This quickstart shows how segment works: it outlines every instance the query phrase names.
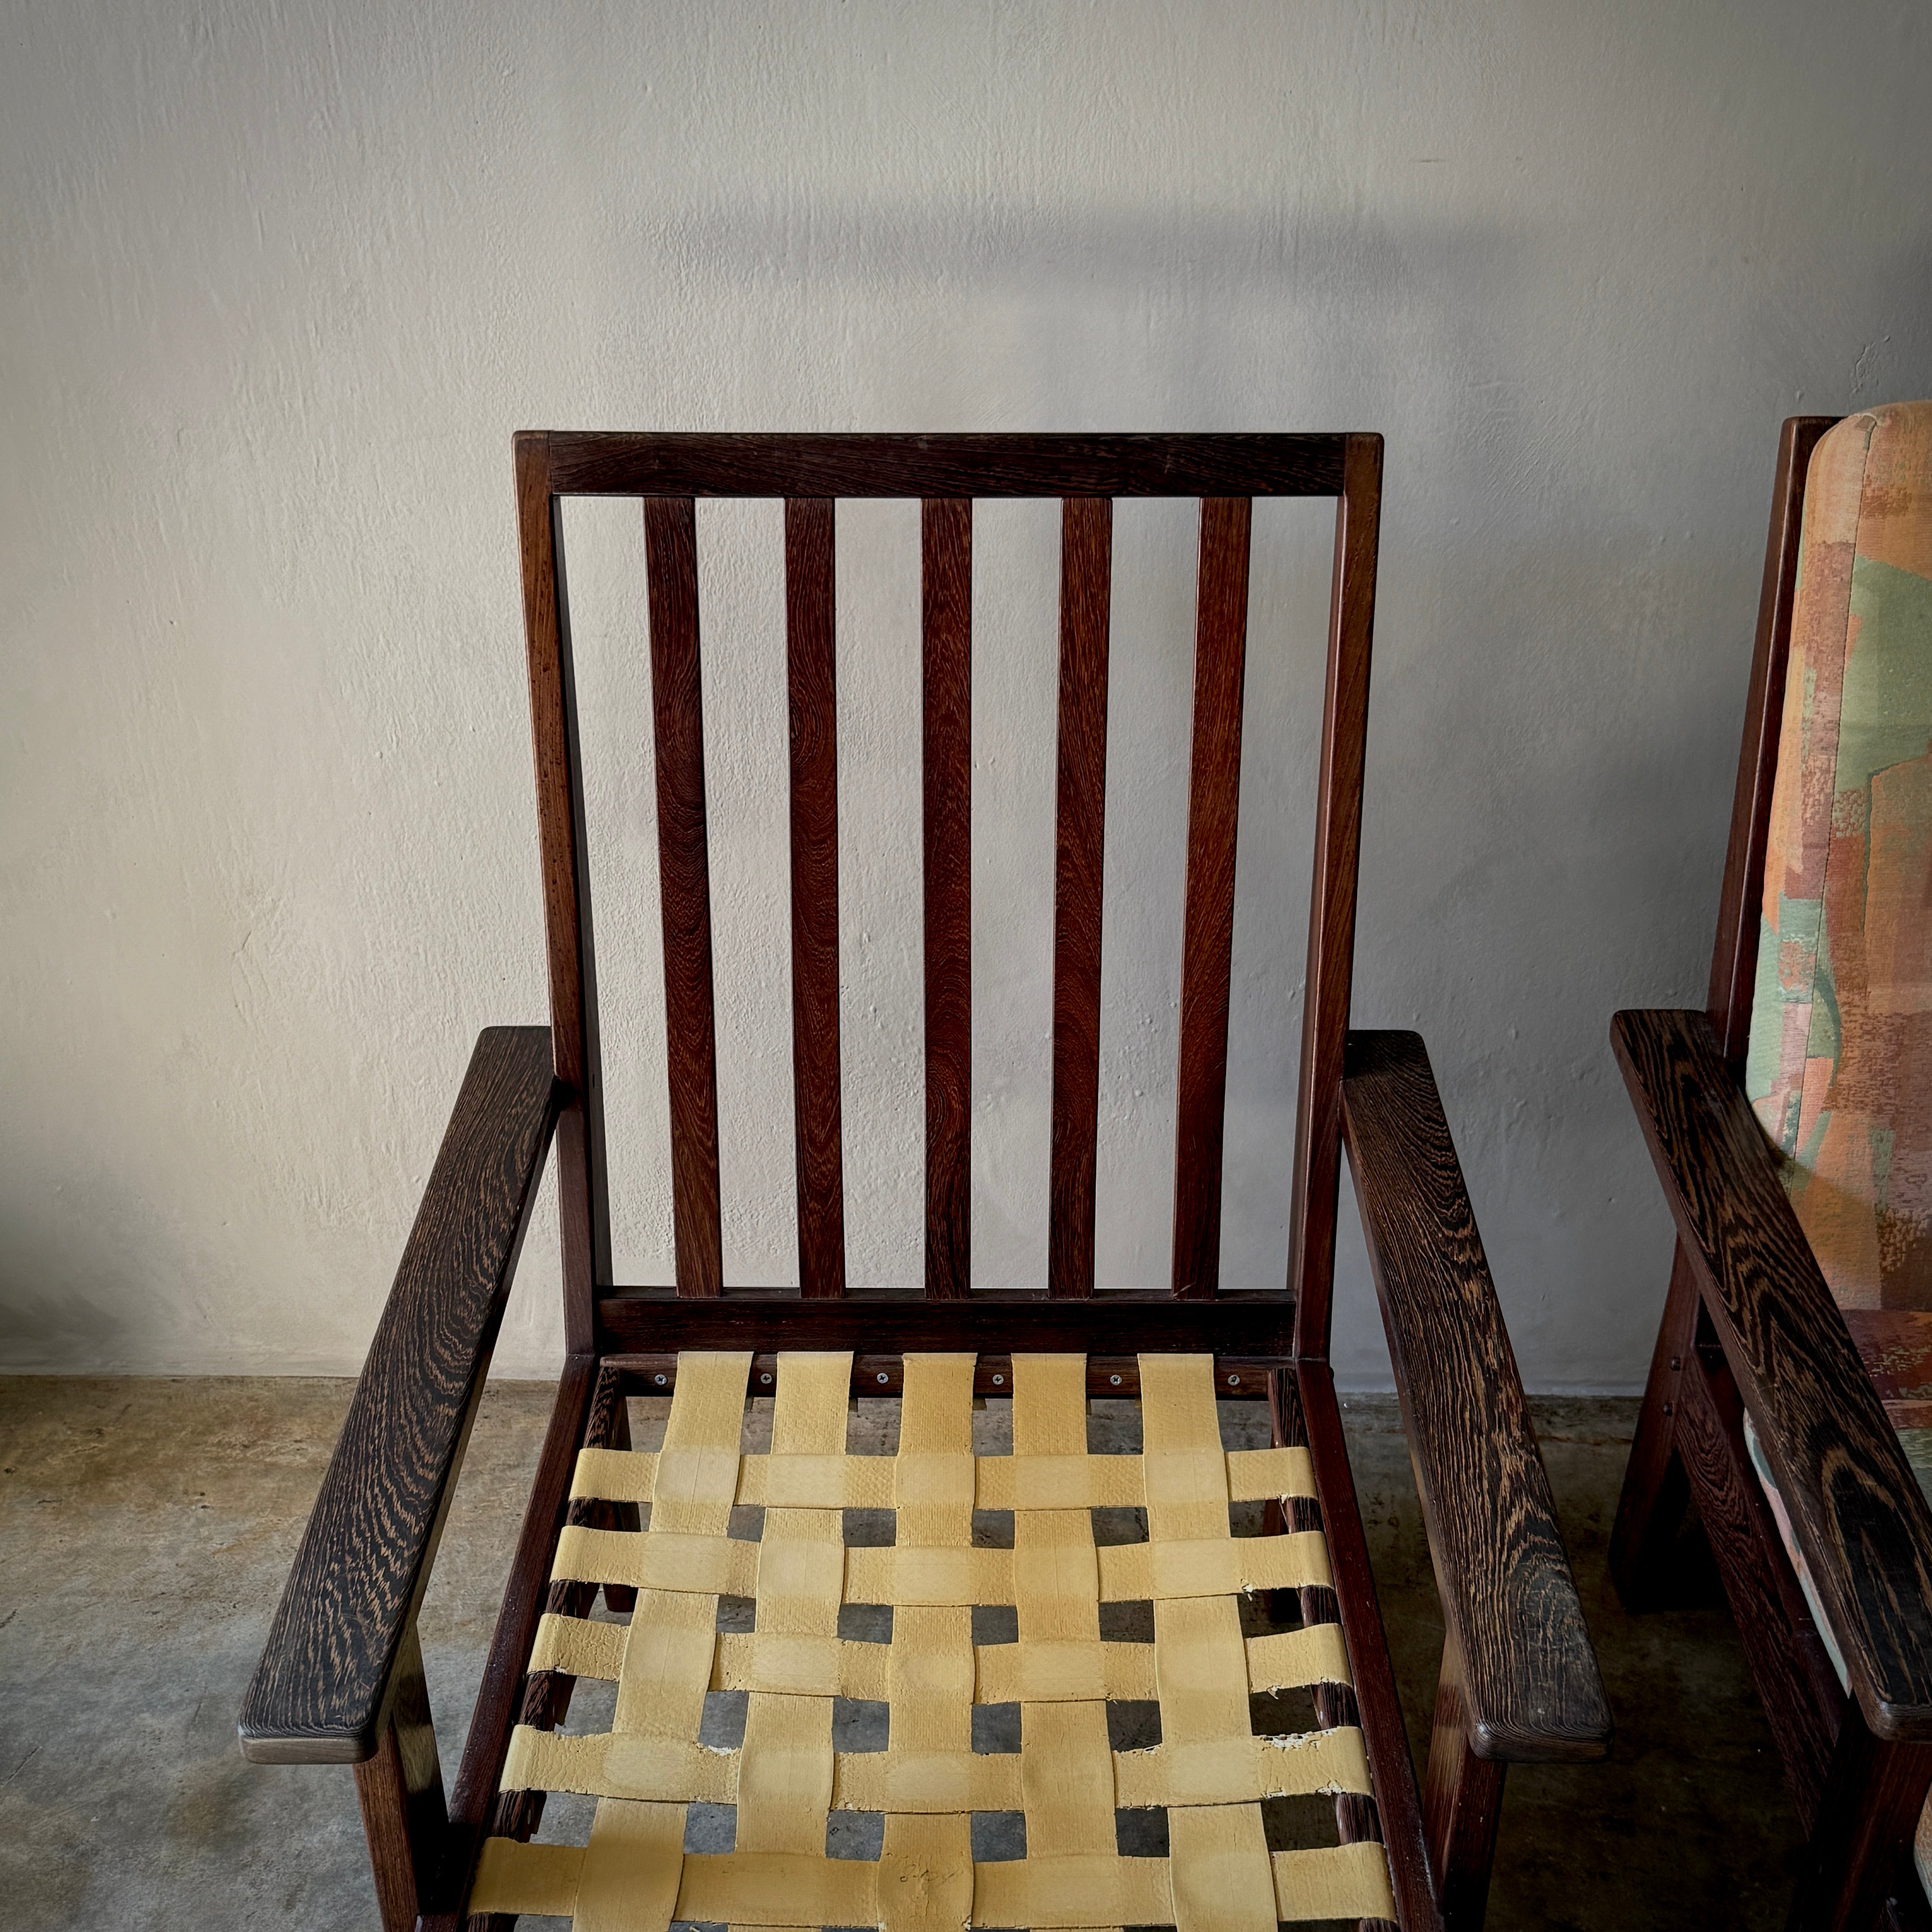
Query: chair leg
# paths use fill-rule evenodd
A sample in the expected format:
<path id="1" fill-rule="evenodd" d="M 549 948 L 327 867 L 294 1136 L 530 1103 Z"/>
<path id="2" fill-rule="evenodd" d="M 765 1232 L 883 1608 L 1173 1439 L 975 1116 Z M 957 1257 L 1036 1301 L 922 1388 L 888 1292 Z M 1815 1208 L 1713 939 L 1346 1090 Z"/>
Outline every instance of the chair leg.
<path id="1" fill-rule="evenodd" d="M 1676 1444 L 1679 1378 L 1694 1342 L 1699 1305 L 1698 1288 L 1682 1242 L 1676 1247 L 1668 1294 L 1609 1550 L 1611 1574 L 1625 1606 L 1634 1612 L 1657 1606 L 1667 1594 L 1672 1550 L 1690 1497 L 1688 1481 Z"/>
<path id="2" fill-rule="evenodd" d="M 1423 1795 L 1424 1827 L 1445 1932 L 1480 1932 L 1485 1916 L 1506 1767 L 1502 1762 L 1477 1759 L 1469 1749 L 1460 1682 L 1461 1665 L 1453 1640 L 1445 1640 Z"/>
<path id="3" fill-rule="evenodd" d="M 1789 1922 L 1792 1932 L 1867 1932 L 1882 1922 L 1893 1892 L 1918 1883 L 1910 1863 L 1913 1834 L 1932 1784 L 1932 1743 L 1887 1743 L 1873 1737 L 1856 1702 L 1848 1703 L 1808 1852 L 1808 1865 Z"/>
<path id="4" fill-rule="evenodd" d="M 383 1932 L 412 1932 L 419 1913 L 429 1910 L 448 1832 L 448 1816 L 417 1633 L 412 1624 L 398 1660 L 393 1710 L 375 1756 L 355 1766 L 358 1797 L 371 1862 Z"/>

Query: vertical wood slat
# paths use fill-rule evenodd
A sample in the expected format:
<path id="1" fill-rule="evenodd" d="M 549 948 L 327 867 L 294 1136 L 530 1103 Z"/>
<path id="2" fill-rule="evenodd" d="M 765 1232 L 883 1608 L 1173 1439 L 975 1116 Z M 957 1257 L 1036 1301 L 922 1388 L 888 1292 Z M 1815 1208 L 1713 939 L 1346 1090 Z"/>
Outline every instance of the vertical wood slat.
<path id="1" fill-rule="evenodd" d="M 1370 670 L 1375 604 L 1383 442 L 1379 434 L 1354 434 L 1347 438 L 1336 526 L 1293 1176 L 1289 1283 L 1297 1294 L 1297 1355 L 1325 1360 L 1328 1354 L 1340 1160 L 1341 1078 L 1350 1006 Z"/>
<path id="2" fill-rule="evenodd" d="M 716 1296 L 722 1289 L 712 941 L 709 891 L 694 500 L 691 498 L 646 497 L 644 508 L 663 936 L 676 1290 L 682 1296 Z"/>
<path id="3" fill-rule="evenodd" d="M 924 979 L 926 1111 L 926 1295 L 955 1299 L 970 1293 L 970 1104 L 971 500 L 924 499 L 922 508 Z"/>
<path id="4" fill-rule="evenodd" d="M 1094 1288 L 1094 1238 L 1112 514 L 1111 499 L 1070 496 L 1063 504 L 1054 934 L 1048 1294 L 1058 1297 L 1090 1297 Z"/>
<path id="5" fill-rule="evenodd" d="M 845 1290 L 841 1094 L 838 815 L 833 500 L 789 499 L 784 512 L 790 790 L 790 844 L 794 1046 L 798 1232 L 801 1292 L 807 1298 L 842 1296 Z"/>
<path id="6" fill-rule="evenodd" d="M 541 850 L 554 1073 L 568 1092 L 560 1110 L 556 1136 L 566 1348 L 573 1354 L 592 1349 L 596 1294 L 612 1280 L 590 889 L 587 873 L 582 778 L 559 500 L 550 494 L 548 436 L 525 432 L 514 442 L 520 557 Z"/>
<path id="7" fill-rule="evenodd" d="M 1177 1099 L 1172 1292 L 1178 1297 L 1210 1298 L 1218 1288 L 1224 1114 L 1252 501 L 1249 498 L 1202 498 Z"/>

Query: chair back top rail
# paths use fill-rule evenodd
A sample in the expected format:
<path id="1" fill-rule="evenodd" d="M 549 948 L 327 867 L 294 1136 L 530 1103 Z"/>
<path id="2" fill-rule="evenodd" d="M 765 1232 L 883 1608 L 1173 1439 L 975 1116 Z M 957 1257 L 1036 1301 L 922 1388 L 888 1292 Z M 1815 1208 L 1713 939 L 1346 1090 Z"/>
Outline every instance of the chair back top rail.
<path id="1" fill-rule="evenodd" d="M 789 734 L 794 1100 L 801 1300 L 814 1305 L 846 1295 L 841 1114 L 834 502 L 840 496 L 921 499 L 924 976 L 926 1194 L 925 1296 L 962 1303 L 970 1294 L 973 499 L 1059 496 L 1063 500 L 1047 1299 L 1093 1298 L 1112 498 L 1161 495 L 1202 499 L 1195 674 L 1185 884 L 1171 1296 L 1210 1301 L 1216 1293 L 1252 499 L 1255 496 L 1333 496 L 1338 500 L 1293 1204 L 1293 1247 L 1285 1291 L 1300 1305 L 1294 1347 L 1325 1354 L 1340 1151 L 1340 1075 L 1347 1021 L 1380 488 L 1381 439 L 1374 435 L 746 436 L 528 432 L 515 443 L 556 1073 L 569 1096 L 558 1137 L 567 1333 L 633 1348 L 643 1340 L 642 1298 L 613 1290 L 584 797 L 561 526 L 561 500 L 572 495 L 635 495 L 643 500 L 666 1005 L 676 1291 L 684 1300 L 724 1297 L 694 499 L 729 496 L 785 499 L 785 618 Z"/>
<path id="2" fill-rule="evenodd" d="M 1340 494 L 1348 434 L 1130 434 L 1093 436 L 970 434 L 758 434 L 526 432 L 517 440 L 544 445 L 550 490 L 555 494 L 859 498 L 1253 495 L 1332 496 Z"/>

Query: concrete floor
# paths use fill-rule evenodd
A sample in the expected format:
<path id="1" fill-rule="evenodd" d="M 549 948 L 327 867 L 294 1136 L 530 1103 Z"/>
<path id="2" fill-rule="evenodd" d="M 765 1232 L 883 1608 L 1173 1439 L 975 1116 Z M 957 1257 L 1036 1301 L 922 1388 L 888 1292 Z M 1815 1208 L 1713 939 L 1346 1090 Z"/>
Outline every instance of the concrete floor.
<path id="1" fill-rule="evenodd" d="M 234 1748 L 233 1718 L 347 1402 L 348 1384 L 334 1382 L 0 1379 L 0 1921 L 21 1932 L 114 1925 L 215 1932 L 272 1922 L 324 1928 L 373 1926 L 373 1900 L 347 1769 L 248 1767 Z M 1604 1560 L 1635 1404 L 1568 1400 L 1536 1404 L 1538 1421 L 1619 1731 L 1609 1764 L 1510 1772 L 1489 1924 L 1496 1930 L 1781 1925 L 1792 1883 L 1796 1820 L 1729 1621 L 1712 1587 L 1700 1606 L 1632 1621 L 1617 1606 Z M 547 1390 L 512 1383 L 488 1392 L 424 1618 L 423 1640 L 447 1769 L 457 1757 L 547 1408 Z M 1442 1634 L 1418 1511 L 1391 1400 L 1360 1399 L 1349 1405 L 1350 1438 L 1372 1552 L 1416 1750 L 1423 1748 Z"/>

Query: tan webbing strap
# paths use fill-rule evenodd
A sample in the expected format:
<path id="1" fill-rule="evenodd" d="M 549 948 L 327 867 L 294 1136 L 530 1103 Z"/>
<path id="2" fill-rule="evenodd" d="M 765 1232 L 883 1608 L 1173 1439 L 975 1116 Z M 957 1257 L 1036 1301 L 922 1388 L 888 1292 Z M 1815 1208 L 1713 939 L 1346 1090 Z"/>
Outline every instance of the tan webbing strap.
<path id="1" fill-rule="evenodd" d="M 995 1890 L 1011 1884 L 1034 1899 L 1035 1924 L 1054 1924 L 1050 1900 L 1071 1860 L 1078 1867 L 1097 1858 L 1117 1867 L 1114 1780 L 1103 1690 L 1106 1669 L 1098 1621 L 1098 1572 L 1088 1508 L 1053 1506 L 1062 1496 L 1095 1493 L 1100 1485 L 1080 1479 L 1087 1457 L 1084 1358 L 1016 1354 L 1013 1360 L 1013 1462 L 1015 1466 L 1014 1576 L 1019 1666 L 1015 1674 L 1023 1683 L 1065 1670 L 1066 1695 L 1058 1701 L 1022 1700 L 1020 1736 L 1027 1852 L 1021 1868 L 982 1867 L 981 1878 Z M 1024 1474 L 1036 1460 L 1063 1480 L 1034 1484 Z M 1117 1878 L 1102 1895 L 1117 1892 Z"/>
<path id="2" fill-rule="evenodd" d="M 1001 1761 L 972 1753 L 971 1720 L 974 1670 L 970 1607 L 976 1598 L 970 1580 L 941 1600 L 896 1595 L 890 1668 L 890 1748 L 879 1770 L 874 1756 L 847 1756 L 840 1762 L 847 1792 L 839 1802 L 886 1812 L 881 1870 L 894 1874 L 878 1900 L 884 1923 L 894 1931 L 940 1922 L 973 1900 L 970 1811 L 1014 1808 L 1014 1793 L 998 1787 Z M 895 1478 L 897 1552 L 916 1562 L 932 1556 L 1007 1556 L 970 1550 L 975 1490 L 972 1442 L 973 1355 L 907 1357 Z M 848 1573 L 848 1594 L 854 1601 L 874 1601 L 856 1574 Z M 848 1558 L 890 1552 L 853 1550 Z"/>
<path id="3" fill-rule="evenodd" d="M 565 1738 L 519 1725 L 506 1758 L 502 1788 L 576 1789 L 600 1797 L 588 1844 L 579 1856 L 572 1905 L 518 1904 L 532 1886 L 560 1887 L 568 1867 L 548 1848 L 490 1840 L 471 1893 L 471 1910 L 573 1911 L 577 1932 L 665 1932 L 677 1903 L 687 1800 L 736 1784 L 736 1754 L 710 1752 L 698 1744 L 716 1638 L 718 1550 L 748 1553 L 754 1588 L 758 1546 L 728 1542 L 750 1357 L 748 1353 L 685 1358 L 654 1474 L 650 1525 L 643 1532 L 563 1531 L 553 1575 L 585 1582 L 652 1580 L 640 1592 L 626 1636 L 612 1732 L 603 1738 Z M 664 1802 L 646 1802 L 644 1794 L 662 1790 Z M 643 1556 L 655 1543 L 663 1556 Z"/>
<path id="4" fill-rule="evenodd" d="M 1288 1923 L 1330 1919 L 1377 1919 L 1396 1922 L 1398 1916 L 1390 1883 L 1385 1849 L 1380 1842 L 1370 1840 L 1325 1847 L 1274 1852 L 1271 1858 L 1279 1921 Z"/>
<path id="5" fill-rule="evenodd" d="M 740 1595 L 755 1587 L 757 1545 L 728 1540 L 751 1357 L 746 1353 L 688 1358 L 674 1392 L 656 1472 L 649 1528 L 636 1538 L 645 1547 L 670 1546 L 668 1562 L 639 1566 L 663 1587 L 641 1589 L 632 1618 L 613 1722 L 613 1748 L 652 1739 L 715 1758 L 697 1744 L 715 1652 L 718 1594 L 725 1588 Z M 664 1932 L 675 1911 L 680 1881 L 686 1809 L 683 1803 L 639 1804 L 614 1796 L 600 1799 L 586 1850 L 575 1916 L 575 1932 Z M 738 1558 L 731 1585 L 715 1581 L 719 1551 Z M 748 1583 L 740 1552 L 752 1559 Z"/>
<path id="6" fill-rule="evenodd" d="M 1168 1807 L 1177 1924 L 1184 1928 L 1265 1924 L 1272 1908 L 1260 1882 L 1268 1856 L 1258 1798 L 1324 1792 L 1369 1792 L 1368 1770 L 1360 1730 L 1348 1728 L 1277 1740 L 1255 1736 L 1249 1707 L 1250 1664 L 1234 1594 L 1154 1592 L 1155 1657 L 1162 1728 L 1160 1745 L 1115 1760 L 1121 1803 Z M 1222 1454 L 1210 1357 L 1142 1358 L 1143 1436 L 1150 1575 L 1214 1574 L 1217 1561 L 1238 1574 L 1255 1574 L 1239 1557 L 1243 1545 L 1292 1545 L 1301 1556 L 1318 1552 L 1320 1571 L 1327 1573 L 1325 1549 L 1321 1537 L 1233 1539 L 1229 1531 L 1229 1460 Z"/>
<path id="7" fill-rule="evenodd" d="M 820 1926 L 808 1903 L 816 1886 L 835 1882 L 837 1874 L 794 1872 L 790 1861 L 824 1863 L 833 1780 L 832 1698 L 754 1690 L 748 1697 L 738 1790 L 735 1844 L 716 1903 L 730 1910 L 685 1915 L 724 1918 L 735 1924 Z M 761 1639 L 836 1645 L 844 1580 L 842 1519 L 836 1509 L 766 1506 L 760 1550 L 754 1661 Z M 852 1364 L 850 1354 L 785 1353 L 778 1357 L 770 1467 L 781 1468 L 791 1455 L 817 1459 L 843 1456 Z M 784 1858 L 786 1880 L 774 1892 L 766 1888 L 762 1858 Z"/>
<path id="8" fill-rule="evenodd" d="M 547 1612 L 542 1617 L 528 1669 L 532 1672 L 562 1671 L 574 1677 L 614 1681 L 620 1676 L 627 1627 Z"/>
<path id="9" fill-rule="evenodd" d="M 1246 1643 L 1249 1685 L 1251 1693 L 1264 1694 L 1325 1683 L 1353 1684 L 1340 1624 L 1324 1624 L 1250 1637 Z"/>

